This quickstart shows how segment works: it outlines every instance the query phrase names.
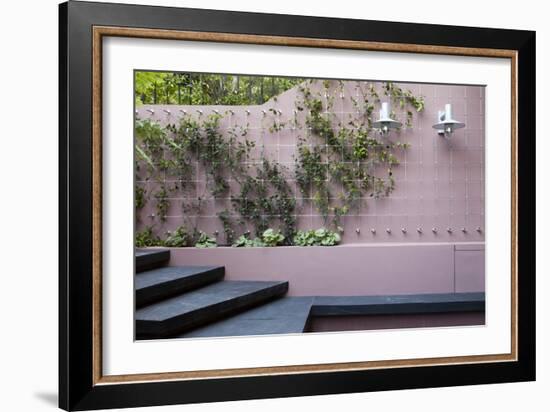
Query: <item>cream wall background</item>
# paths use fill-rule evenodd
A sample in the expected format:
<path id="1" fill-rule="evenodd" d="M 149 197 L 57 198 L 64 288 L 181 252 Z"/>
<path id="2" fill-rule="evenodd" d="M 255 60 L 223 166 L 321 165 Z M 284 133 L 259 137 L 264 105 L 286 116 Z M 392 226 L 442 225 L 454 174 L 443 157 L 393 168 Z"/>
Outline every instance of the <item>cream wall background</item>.
<path id="1" fill-rule="evenodd" d="M 0 156 L 2 199 L 0 203 L 2 266 L 2 297 L 0 301 L 0 320 L 3 326 L 0 356 L 2 394 L 0 401 L 0 410 L 41 412 L 56 409 L 57 375 L 57 5 L 57 0 L 29 0 L 22 2 L 3 2 L 1 7 L 0 32 L 2 54 L 0 111 L 3 115 Z M 543 211 L 550 209 L 550 196 L 542 177 L 550 175 L 550 163 L 544 160 L 550 148 L 543 120 L 550 107 L 546 100 L 549 93 L 550 53 L 550 30 L 543 1 L 502 1 L 498 3 L 467 0 L 454 4 L 431 1 L 394 0 L 389 7 L 378 3 L 344 0 L 337 2 L 279 0 L 275 1 L 173 0 L 123 1 L 119 2 L 234 10 L 475 26 L 498 27 L 537 30 L 537 127 L 538 217 L 537 305 L 538 309 L 538 382 L 529 383 L 298 398 L 139 409 L 143 411 L 178 411 L 189 412 L 319 410 L 453 411 L 477 410 L 481 406 L 500 411 L 512 411 L 527 408 L 531 411 L 546 411 L 548 403 L 546 391 L 550 385 L 550 356 L 546 349 L 550 343 L 550 301 L 545 298 L 550 291 L 550 262 L 545 259 L 544 234 L 550 230 L 550 219 Z M 30 117 L 26 108 L 31 100 L 43 102 Z"/>

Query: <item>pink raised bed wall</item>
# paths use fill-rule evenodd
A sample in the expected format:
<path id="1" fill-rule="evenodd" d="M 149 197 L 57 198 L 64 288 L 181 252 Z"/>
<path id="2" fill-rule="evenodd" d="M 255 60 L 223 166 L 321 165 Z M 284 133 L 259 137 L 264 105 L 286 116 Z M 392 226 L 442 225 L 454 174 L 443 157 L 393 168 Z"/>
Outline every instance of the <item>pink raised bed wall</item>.
<path id="1" fill-rule="evenodd" d="M 391 243 L 387 244 L 353 244 L 330 247 L 231 248 L 221 247 L 212 249 L 180 248 L 172 249 L 170 265 L 216 265 L 225 266 L 227 280 L 286 280 L 290 282 L 289 296 L 340 296 L 468 292 L 484 291 L 484 243 L 452 244 Z M 468 250 L 459 249 L 467 244 Z"/>

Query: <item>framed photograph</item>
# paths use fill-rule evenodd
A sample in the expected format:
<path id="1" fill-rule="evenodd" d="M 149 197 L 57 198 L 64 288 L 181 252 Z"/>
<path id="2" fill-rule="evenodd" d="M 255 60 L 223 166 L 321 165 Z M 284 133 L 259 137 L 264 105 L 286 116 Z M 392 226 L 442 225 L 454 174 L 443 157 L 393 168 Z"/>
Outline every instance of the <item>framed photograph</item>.
<path id="1" fill-rule="evenodd" d="M 60 4 L 60 383 L 60 408 L 82 410 L 535 380 L 535 32 L 524 31 L 83 2 Z"/>

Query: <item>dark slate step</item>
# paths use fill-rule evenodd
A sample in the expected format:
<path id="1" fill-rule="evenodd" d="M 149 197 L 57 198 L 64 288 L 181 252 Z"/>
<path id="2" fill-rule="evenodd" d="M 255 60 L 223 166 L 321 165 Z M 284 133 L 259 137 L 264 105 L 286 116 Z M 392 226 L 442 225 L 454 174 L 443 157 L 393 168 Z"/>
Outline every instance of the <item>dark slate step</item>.
<path id="1" fill-rule="evenodd" d="M 136 307 L 142 307 L 148 304 L 183 293 L 220 280 L 224 277 L 225 271 L 224 267 L 216 266 L 185 266 L 183 267 L 163 267 L 142 272 L 135 277 Z"/>
<path id="2" fill-rule="evenodd" d="M 231 317 L 193 330 L 176 337 L 182 338 L 213 337 L 258 335 L 300 333 L 305 331 L 313 300 L 313 297 L 284 297 L 238 314 Z"/>
<path id="3" fill-rule="evenodd" d="M 213 322 L 227 316 L 283 295 L 288 291 L 288 282 L 248 281 L 222 281 L 142 308 L 136 311 L 136 338 L 156 338 L 173 336 L 202 325 Z"/>
<path id="4" fill-rule="evenodd" d="M 410 314 L 463 312 L 481 312 L 485 310 L 485 295 L 482 291 L 478 293 L 449 293 L 377 296 L 325 296 L 315 297 L 311 312 L 311 316 L 338 316 L 371 315 Z"/>
<path id="5" fill-rule="evenodd" d="M 143 249 L 135 249 L 136 269 L 136 273 L 142 272 L 148 270 L 156 268 L 161 267 L 167 264 L 170 258 L 170 252 L 168 249 L 150 248 L 145 248 Z"/>

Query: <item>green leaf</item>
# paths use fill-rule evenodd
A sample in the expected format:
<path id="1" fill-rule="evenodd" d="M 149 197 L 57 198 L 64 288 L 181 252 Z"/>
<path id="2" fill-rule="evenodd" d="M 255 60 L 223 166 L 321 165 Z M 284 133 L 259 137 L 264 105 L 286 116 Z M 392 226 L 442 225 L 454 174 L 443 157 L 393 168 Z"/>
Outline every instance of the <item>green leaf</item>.
<path id="1" fill-rule="evenodd" d="M 152 169 L 156 169 L 152 160 L 140 147 L 136 145 L 135 147 L 136 151 L 140 158 L 144 160 Z"/>

